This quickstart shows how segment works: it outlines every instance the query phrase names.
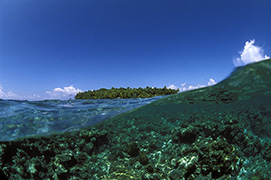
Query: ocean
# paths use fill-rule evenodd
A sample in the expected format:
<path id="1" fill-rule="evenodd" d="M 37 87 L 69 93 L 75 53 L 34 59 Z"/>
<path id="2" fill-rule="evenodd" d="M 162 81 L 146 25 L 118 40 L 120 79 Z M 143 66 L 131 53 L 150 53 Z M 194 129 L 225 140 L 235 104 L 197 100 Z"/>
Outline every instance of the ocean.
<path id="1" fill-rule="evenodd" d="M 0 100 L 1 135 L 0 148 L 0 178 L 5 179 L 32 179 L 77 180 L 81 179 L 100 180 L 192 180 L 205 180 L 209 179 L 222 180 L 271 180 L 271 61 L 267 60 L 237 68 L 224 80 L 213 86 L 179 93 L 169 96 L 146 99 L 84 100 L 71 100 L 65 101 L 53 100 L 32 102 L 25 101 Z"/>
<path id="2" fill-rule="evenodd" d="M 41 135 L 49 135 L 59 133 L 75 131 L 95 124 L 119 114 L 149 103 L 162 97 L 161 96 L 157 97 L 142 99 L 144 98 L 132 99 L 111 99 L 89 100 L 77 100 L 73 99 L 67 100 L 54 100 L 32 101 L 8 100 L 0 100 L 0 141 L 9 141 L 25 137 Z"/>

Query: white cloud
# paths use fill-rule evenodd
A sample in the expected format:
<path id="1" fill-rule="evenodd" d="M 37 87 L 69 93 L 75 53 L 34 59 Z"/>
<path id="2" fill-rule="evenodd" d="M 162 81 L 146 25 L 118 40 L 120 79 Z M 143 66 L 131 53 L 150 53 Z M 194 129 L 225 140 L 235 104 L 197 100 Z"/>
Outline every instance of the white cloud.
<path id="1" fill-rule="evenodd" d="M 51 91 L 46 91 L 46 92 L 50 97 L 48 98 L 57 99 L 67 99 L 74 98 L 74 96 L 78 93 L 83 91 L 79 89 L 74 87 L 72 84 L 71 86 L 62 88 L 56 88 Z"/>
<path id="2" fill-rule="evenodd" d="M 189 85 L 187 89 L 190 90 L 196 89 L 204 87 L 206 87 L 206 85 L 201 85 L 199 84 L 195 86 L 191 85 Z"/>
<path id="3" fill-rule="evenodd" d="M 271 58 L 266 55 L 264 55 L 264 50 L 260 47 L 254 45 L 255 41 L 256 40 L 251 40 L 246 42 L 244 48 L 242 52 L 240 52 L 240 57 L 237 58 L 233 60 L 233 62 L 235 66 L 240 66 L 255 62 L 261 61 L 269 58 Z"/>
<path id="4" fill-rule="evenodd" d="M 187 83 L 182 83 L 180 89 L 179 87 L 180 91 L 186 91 L 187 89 Z"/>
<path id="5" fill-rule="evenodd" d="M 0 98 L 5 99 L 18 99 L 21 97 L 17 95 L 10 91 L 6 92 L 3 91 L 3 87 L 1 85 L 0 83 Z"/>
<path id="6" fill-rule="evenodd" d="M 216 84 L 216 81 L 213 79 L 211 77 L 208 83 L 208 86 L 211 86 Z"/>
<path id="7" fill-rule="evenodd" d="M 172 84 L 173 85 L 168 86 L 167 89 L 172 89 L 177 90 L 178 88 L 178 87 Z"/>
<path id="8" fill-rule="evenodd" d="M 7 99 L 22 100 L 38 100 L 45 99 L 43 98 L 39 95 L 34 94 L 34 95 L 21 96 L 21 95 L 16 94 L 11 91 L 6 92 L 4 91 L 2 86 L 1 85 L 0 83 L 0 99 Z"/>
<path id="9" fill-rule="evenodd" d="M 171 89 L 179 89 L 180 92 L 183 92 L 184 91 L 196 89 L 208 86 L 211 86 L 216 84 L 216 81 L 214 79 L 210 78 L 207 84 L 208 85 L 200 85 L 202 84 L 194 85 L 189 85 L 186 83 L 182 83 L 180 87 L 177 86 L 172 84 L 173 85 L 171 85 L 166 88 Z"/>
<path id="10" fill-rule="evenodd" d="M 61 88 L 56 88 L 51 91 L 48 91 L 46 92 L 49 97 L 46 97 L 35 94 L 31 95 L 24 96 L 18 95 L 10 91 L 6 92 L 4 90 L 0 83 L 0 99 L 8 99 L 25 100 L 43 100 L 48 98 L 49 99 L 67 99 L 74 98 L 74 97 L 78 92 L 82 92 L 83 91 L 79 89 L 72 86 Z"/>

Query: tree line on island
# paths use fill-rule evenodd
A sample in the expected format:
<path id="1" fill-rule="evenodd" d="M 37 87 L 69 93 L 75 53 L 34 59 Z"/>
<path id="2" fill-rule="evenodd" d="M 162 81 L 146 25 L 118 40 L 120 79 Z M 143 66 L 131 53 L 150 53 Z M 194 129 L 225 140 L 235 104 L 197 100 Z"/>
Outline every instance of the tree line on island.
<path id="1" fill-rule="evenodd" d="M 76 94 L 75 99 L 112 99 L 121 98 L 125 99 L 132 98 L 148 98 L 158 96 L 169 95 L 174 94 L 179 92 L 179 89 L 176 90 L 172 89 L 168 89 L 165 85 L 163 88 L 159 88 L 153 87 L 155 88 L 149 87 L 144 88 L 140 88 L 142 87 L 136 88 L 132 88 L 128 87 L 126 88 L 120 87 L 122 88 L 116 88 L 112 87 L 111 89 L 102 88 L 97 90 L 91 90 L 83 92 L 80 92 Z"/>

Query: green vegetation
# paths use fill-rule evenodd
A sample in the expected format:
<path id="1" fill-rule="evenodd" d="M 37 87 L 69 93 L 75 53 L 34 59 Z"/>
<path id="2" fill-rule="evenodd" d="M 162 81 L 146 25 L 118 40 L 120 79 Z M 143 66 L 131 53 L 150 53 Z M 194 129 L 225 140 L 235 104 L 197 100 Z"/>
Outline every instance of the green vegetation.
<path id="1" fill-rule="evenodd" d="M 171 89 L 168 89 L 166 86 L 162 88 L 152 88 L 147 86 L 146 88 L 140 88 L 142 87 L 136 88 L 129 88 L 131 87 L 125 88 L 114 88 L 108 89 L 102 88 L 98 90 L 95 90 L 77 93 L 75 97 L 77 99 L 110 99 L 121 98 L 125 99 L 130 98 L 147 98 L 164 95 L 169 95 L 177 93 L 179 90 L 180 89 L 175 90 Z"/>

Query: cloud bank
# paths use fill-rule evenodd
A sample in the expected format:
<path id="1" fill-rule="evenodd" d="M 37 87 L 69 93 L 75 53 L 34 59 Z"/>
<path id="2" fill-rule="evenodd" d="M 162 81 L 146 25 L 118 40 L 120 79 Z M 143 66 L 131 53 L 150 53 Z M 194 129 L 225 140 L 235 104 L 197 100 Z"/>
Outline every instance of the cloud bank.
<path id="1" fill-rule="evenodd" d="M 47 96 L 43 97 L 45 96 L 35 95 L 37 94 L 31 95 L 23 96 L 16 94 L 11 91 L 5 92 L 0 83 L 0 99 L 7 99 L 26 100 L 35 100 L 54 99 L 60 99 L 64 100 L 65 99 L 69 99 L 74 98 L 74 97 L 78 92 L 82 92 L 82 90 L 78 89 L 71 85 L 72 86 L 61 88 L 56 88 L 51 91 L 46 91 Z"/>
<path id="2" fill-rule="evenodd" d="M 30 95 L 24 96 L 16 94 L 11 91 L 6 92 L 4 91 L 2 86 L 1 85 L 0 83 L 0 99 L 6 99 L 21 100 L 41 100 L 45 98 L 43 98 L 39 95 L 33 94 L 35 95 Z"/>
<path id="3" fill-rule="evenodd" d="M 83 91 L 78 88 L 75 88 L 72 84 L 71 86 L 62 88 L 56 88 L 51 91 L 46 91 L 47 95 L 49 95 L 49 98 L 52 99 L 69 99 L 74 98 L 74 96 L 78 93 Z"/>
<path id="4" fill-rule="evenodd" d="M 0 83 L 0 98 L 5 99 L 18 99 L 21 97 L 17 95 L 10 91 L 6 92 L 4 92 L 3 87 L 1 85 Z"/>
<path id="5" fill-rule="evenodd" d="M 240 52 L 240 57 L 234 59 L 233 62 L 235 66 L 240 66 L 255 62 L 261 61 L 269 58 L 271 58 L 266 55 L 264 55 L 264 49 L 263 51 L 262 47 L 256 46 L 254 45 L 255 41 L 256 40 L 251 40 L 246 42 L 244 48 L 242 52 Z"/>
<path id="6" fill-rule="evenodd" d="M 214 79 L 210 78 L 207 84 L 208 85 L 200 85 L 202 84 L 194 85 L 189 85 L 186 83 L 181 84 L 181 86 L 179 87 L 175 85 L 173 85 L 173 84 L 167 87 L 169 89 L 179 89 L 180 92 L 191 90 L 200 88 L 214 85 L 216 84 L 216 81 Z"/>

